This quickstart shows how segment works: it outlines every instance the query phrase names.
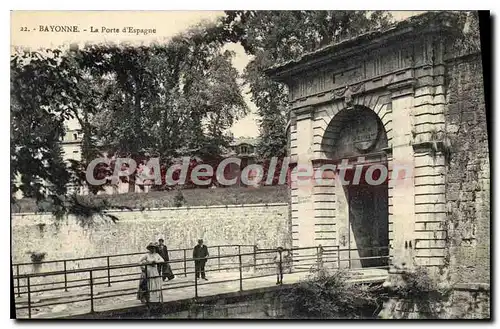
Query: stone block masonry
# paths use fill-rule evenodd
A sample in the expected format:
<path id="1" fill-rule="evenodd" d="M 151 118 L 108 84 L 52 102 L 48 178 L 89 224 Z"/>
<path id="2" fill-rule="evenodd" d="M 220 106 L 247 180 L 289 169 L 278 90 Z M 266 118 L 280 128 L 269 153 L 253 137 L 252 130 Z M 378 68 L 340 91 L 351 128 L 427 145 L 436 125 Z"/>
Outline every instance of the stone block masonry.
<path id="1" fill-rule="evenodd" d="M 378 163 L 393 171 L 397 166 L 406 165 L 413 170 L 398 179 L 398 184 L 378 189 L 366 186 L 361 189 L 339 186 L 335 182 L 306 189 L 294 186 L 292 176 L 291 213 L 293 246 L 303 247 L 315 244 L 348 246 L 358 250 L 388 245 L 392 267 L 426 266 L 432 274 L 454 283 L 489 283 L 490 186 L 489 159 L 481 59 L 481 54 L 460 55 L 455 46 L 462 28 L 456 13 L 427 13 L 396 24 L 394 27 L 344 41 L 304 55 L 298 59 L 266 70 L 271 79 L 289 86 L 289 153 L 297 166 L 304 164 L 338 163 L 348 157 L 355 164 Z M 369 200 L 378 199 L 373 206 Z"/>
<path id="2" fill-rule="evenodd" d="M 468 283 L 473 282 L 490 283 L 490 170 L 488 146 L 488 136 L 482 73 L 481 54 L 477 53 L 456 58 L 449 62 L 447 78 L 448 82 L 446 116 L 446 134 L 450 137 L 451 147 L 450 161 L 447 168 L 446 185 L 446 205 L 449 241 L 450 265 L 450 273 L 452 282 Z"/>
<path id="3" fill-rule="evenodd" d="M 138 252 L 145 251 L 145 247 L 149 242 L 164 238 L 169 249 L 192 248 L 196 243 L 198 238 L 203 238 L 207 246 L 224 245 L 257 245 L 261 248 L 274 248 L 280 245 L 286 246 L 289 240 L 288 211 L 288 203 L 271 203 L 265 204 L 225 205 L 170 208 L 163 208 L 141 211 L 131 211 L 113 212 L 120 220 L 116 223 L 108 222 L 98 223 L 88 228 L 82 228 L 72 216 L 58 224 L 51 214 L 12 214 L 12 259 L 14 263 L 31 262 L 29 251 L 46 253 L 46 260 L 87 257 Z M 85 263 L 85 266 L 103 266 L 102 259 L 99 264 Z M 238 252 L 236 248 L 232 250 L 222 250 L 226 254 Z M 179 258 L 183 255 L 175 255 L 171 253 L 170 258 Z M 24 271 L 33 271 L 29 267 Z M 51 270 L 43 267 L 42 271 Z"/>
<path id="4" fill-rule="evenodd" d="M 378 314 L 379 318 L 388 319 L 477 319 L 486 320 L 491 319 L 490 306 L 490 296 L 491 294 L 489 285 L 481 284 L 459 284 L 452 288 L 447 297 L 437 303 L 429 305 L 421 299 L 415 298 L 390 298 L 384 302 L 383 310 Z"/>

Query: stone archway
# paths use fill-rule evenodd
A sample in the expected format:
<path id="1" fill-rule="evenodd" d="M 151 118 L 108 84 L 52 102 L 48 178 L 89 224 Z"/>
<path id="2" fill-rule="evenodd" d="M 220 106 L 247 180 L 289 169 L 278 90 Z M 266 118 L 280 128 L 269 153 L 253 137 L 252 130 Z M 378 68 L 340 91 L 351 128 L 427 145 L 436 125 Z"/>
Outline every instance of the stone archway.
<path id="1" fill-rule="evenodd" d="M 446 219 L 445 158 L 441 149 L 436 152 L 432 145 L 443 144 L 442 138 L 445 127 L 446 66 L 453 37 L 458 32 L 451 22 L 457 18 L 453 15 L 429 14 L 404 22 L 386 30 L 367 34 L 325 47 L 295 60 L 270 68 L 266 72 L 273 80 L 285 83 L 289 90 L 290 117 L 288 130 L 290 143 L 289 150 L 291 165 L 299 168 L 317 167 L 344 156 L 349 158 L 352 165 L 358 151 L 366 156 L 366 162 L 388 163 L 390 179 L 388 191 L 388 226 L 391 261 L 401 257 L 401 262 L 436 267 L 445 265 L 447 231 L 441 228 Z M 320 245 L 334 249 L 342 243 L 342 233 L 337 220 L 348 216 L 346 192 L 333 181 L 309 184 L 307 188 L 295 185 L 293 174 L 290 194 L 292 231 L 292 246 L 304 248 Z M 387 144 L 377 146 L 363 140 L 353 140 L 351 145 L 337 144 L 339 132 L 345 128 L 349 111 L 356 111 L 364 107 L 377 116 L 385 129 Z M 338 258 L 333 254 L 327 261 L 333 263 Z M 350 196 L 365 192 L 351 190 Z M 297 254 L 306 254 L 309 252 L 300 250 Z M 399 176 L 403 167 L 403 176 Z"/>
<path id="2" fill-rule="evenodd" d="M 376 113 L 367 107 L 358 105 L 340 111 L 333 117 L 325 130 L 321 148 L 327 159 L 339 166 L 344 160 L 349 164 L 342 174 L 338 170 L 335 181 L 333 202 L 337 201 L 337 210 L 339 215 L 334 222 L 337 229 L 337 239 L 340 249 L 352 249 L 341 253 L 341 258 L 346 260 L 349 267 L 363 267 L 382 266 L 387 264 L 387 258 L 382 257 L 388 255 L 389 236 L 388 191 L 387 177 L 381 177 L 383 169 L 388 174 L 387 163 L 387 158 L 384 151 L 388 145 L 388 138 L 382 122 Z"/>
<path id="3" fill-rule="evenodd" d="M 320 147 L 328 159 L 342 159 L 347 157 L 362 156 L 370 153 L 383 151 L 388 145 L 388 140 L 386 131 L 382 122 L 376 113 L 368 107 L 361 105 L 356 105 L 344 109 L 335 114 L 326 128 L 323 135 L 323 139 Z"/>

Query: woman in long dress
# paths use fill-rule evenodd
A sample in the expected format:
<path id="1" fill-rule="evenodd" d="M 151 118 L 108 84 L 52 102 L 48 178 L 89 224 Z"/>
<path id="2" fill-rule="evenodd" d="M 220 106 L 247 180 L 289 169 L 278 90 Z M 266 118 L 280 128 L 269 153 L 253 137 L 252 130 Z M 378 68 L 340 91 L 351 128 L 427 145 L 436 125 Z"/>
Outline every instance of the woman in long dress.
<path id="1" fill-rule="evenodd" d="M 164 262 L 163 258 L 158 254 L 158 248 L 154 243 L 150 243 L 147 247 L 148 252 L 140 258 L 141 270 L 142 271 L 138 293 L 138 299 L 142 302 L 148 302 L 155 303 L 163 301 L 162 290 L 161 292 L 162 284 L 162 279 L 157 268 L 157 263 Z"/>

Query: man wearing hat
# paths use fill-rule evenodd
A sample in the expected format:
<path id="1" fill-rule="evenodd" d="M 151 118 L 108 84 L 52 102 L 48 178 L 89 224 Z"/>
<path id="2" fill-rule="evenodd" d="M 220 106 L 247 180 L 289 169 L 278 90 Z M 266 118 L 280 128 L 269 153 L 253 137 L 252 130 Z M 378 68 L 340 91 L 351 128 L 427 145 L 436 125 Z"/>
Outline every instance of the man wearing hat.
<path id="1" fill-rule="evenodd" d="M 193 259 L 195 259 L 195 265 L 196 279 L 200 278 L 200 274 L 201 274 L 201 278 L 205 280 L 208 280 L 205 275 L 205 266 L 207 259 L 206 259 L 209 255 L 207 246 L 203 244 L 203 240 L 199 238 L 198 243 L 194 248 L 193 251 Z"/>
<path id="2" fill-rule="evenodd" d="M 283 249 L 281 246 L 277 248 L 276 253 L 273 259 L 274 263 L 275 263 L 276 269 L 277 280 L 276 285 L 278 285 L 282 284 L 283 280 L 283 255 Z"/>

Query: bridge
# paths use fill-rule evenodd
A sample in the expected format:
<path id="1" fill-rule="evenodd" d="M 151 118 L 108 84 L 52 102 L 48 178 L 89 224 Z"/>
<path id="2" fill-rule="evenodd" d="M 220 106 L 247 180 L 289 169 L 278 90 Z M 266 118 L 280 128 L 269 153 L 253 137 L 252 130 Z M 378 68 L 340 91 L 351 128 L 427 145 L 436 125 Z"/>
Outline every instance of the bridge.
<path id="1" fill-rule="evenodd" d="M 371 257 L 351 258 L 351 252 L 360 250 L 332 246 L 324 247 L 320 245 L 312 247 L 285 249 L 281 252 L 275 249 L 260 249 L 252 245 L 225 245 L 211 247 L 210 256 L 207 263 L 206 270 L 208 281 L 196 279 L 194 268 L 194 259 L 187 256 L 191 253 L 191 249 L 178 249 L 169 251 L 170 255 L 181 255 L 168 261 L 176 277 L 171 281 L 164 282 L 161 288 L 164 303 L 213 298 L 230 293 L 239 293 L 276 287 L 276 277 L 277 265 L 274 260 L 275 255 L 279 255 L 278 267 L 283 275 L 283 285 L 295 284 L 321 269 L 346 269 L 350 281 L 358 283 L 381 283 L 387 278 L 389 257 L 386 252 L 379 252 L 387 248 L 372 248 Z M 137 291 L 141 273 L 137 260 L 144 252 L 39 262 L 37 266 L 52 269 L 48 271 L 33 270 L 33 263 L 23 263 L 13 264 L 16 319 L 39 319 L 72 317 L 105 312 L 132 309 L 145 306 L 137 299 Z M 90 261 L 94 264 L 101 262 L 105 265 L 85 266 Z M 370 266 L 358 266 L 364 263 Z"/>

